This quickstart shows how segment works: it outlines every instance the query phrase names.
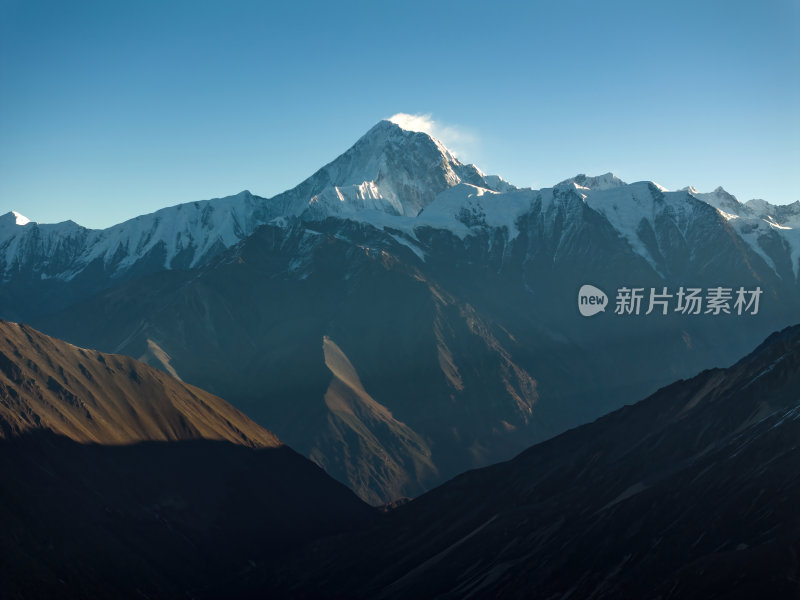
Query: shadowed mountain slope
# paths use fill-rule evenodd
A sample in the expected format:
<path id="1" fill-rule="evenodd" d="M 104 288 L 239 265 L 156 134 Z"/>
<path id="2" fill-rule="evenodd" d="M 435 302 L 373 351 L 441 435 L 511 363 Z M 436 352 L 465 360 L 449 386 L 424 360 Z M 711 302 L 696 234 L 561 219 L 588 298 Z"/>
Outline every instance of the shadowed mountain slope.
<path id="1" fill-rule="evenodd" d="M 0 595 L 5 598 L 190 598 L 260 560 L 273 560 L 317 538 L 346 531 L 370 521 L 375 513 L 348 489 L 222 400 L 130 358 L 82 349 L 46 336 L 26 326 L 0 322 Z"/>
<path id="2" fill-rule="evenodd" d="M 660 598 L 788 598 L 800 595 L 800 518 L 796 509 L 800 498 L 800 448 L 800 325 L 772 335 L 760 347 L 729 369 L 714 369 L 664 388 L 648 398 L 533 447 L 511 461 L 464 474 L 385 516 L 369 531 L 321 544 L 288 566 L 261 565 L 262 574 L 239 587 L 238 594 L 247 597 L 266 586 L 292 598 Z"/>

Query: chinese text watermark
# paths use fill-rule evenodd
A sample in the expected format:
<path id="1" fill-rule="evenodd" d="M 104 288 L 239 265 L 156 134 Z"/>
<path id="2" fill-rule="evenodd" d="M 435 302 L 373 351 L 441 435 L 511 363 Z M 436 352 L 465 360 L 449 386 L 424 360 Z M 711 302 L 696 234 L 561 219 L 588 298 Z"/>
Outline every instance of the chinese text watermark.
<path id="1" fill-rule="evenodd" d="M 722 286 L 706 288 L 680 286 L 676 291 L 664 286 L 660 288 L 628 287 L 623 286 L 616 290 L 614 313 L 618 315 L 641 315 L 678 313 L 684 315 L 758 315 L 760 297 L 763 293 L 759 285 L 751 290 L 741 286 L 737 289 Z M 597 287 L 588 284 L 581 286 L 578 297 L 578 307 L 581 314 L 588 317 L 605 311 L 608 303 L 608 296 Z"/>

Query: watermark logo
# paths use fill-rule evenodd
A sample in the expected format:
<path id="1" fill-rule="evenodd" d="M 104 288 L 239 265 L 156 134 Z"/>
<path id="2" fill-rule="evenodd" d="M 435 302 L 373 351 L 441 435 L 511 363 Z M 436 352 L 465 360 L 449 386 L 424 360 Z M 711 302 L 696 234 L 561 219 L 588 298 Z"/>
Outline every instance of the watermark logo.
<path id="1" fill-rule="evenodd" d="M 658 288 L 630 287 L 624 286 L 617 289 L 613 313 L 617 315 L 649 315 L 653 313 L 663 315 L 674 313 L 685 315 L 756 315 L 759 311 L 760 298 L 763 292 L 759 285 L 753 289 L 726 287 L 716 287 L 706 288 L 681 286 L 677 290 L 666 287 Z M 580 288 L 578 298 L 578 307 L 582 316 L 589 317 L 605 310 L 608 304 L 608 298 L 604 292 L 595 286 L 587 284 Z"/>
<path id="2" fill-rule="evenodd" d="M 592 285 L 586 284 L 580 287 L 578 298 L 578 307 L 581 314 L 585 317 L 589 317 L 605 310 L 608 303 L 608 297 L 603 291 Z"/>

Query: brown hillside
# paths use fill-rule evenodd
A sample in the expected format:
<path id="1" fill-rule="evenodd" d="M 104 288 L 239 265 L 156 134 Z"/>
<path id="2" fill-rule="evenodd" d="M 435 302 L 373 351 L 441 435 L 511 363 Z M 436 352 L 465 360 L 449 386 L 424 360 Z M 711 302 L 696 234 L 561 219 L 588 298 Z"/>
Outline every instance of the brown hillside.
<path id="1" fill-rule="evenodd" d="M 256 448 L 281 446 L 280 440 L 221 399 L 129 357 L 83 349 L 45 335 L 25 325 L 0 320 L 0 438 L 8 438 L 39 430 L 47 430 L 79 442 L 94 442 L 104 444 L 126 444 L 144 441 L 172 441 L 196 439 L 221 440 Z"/>

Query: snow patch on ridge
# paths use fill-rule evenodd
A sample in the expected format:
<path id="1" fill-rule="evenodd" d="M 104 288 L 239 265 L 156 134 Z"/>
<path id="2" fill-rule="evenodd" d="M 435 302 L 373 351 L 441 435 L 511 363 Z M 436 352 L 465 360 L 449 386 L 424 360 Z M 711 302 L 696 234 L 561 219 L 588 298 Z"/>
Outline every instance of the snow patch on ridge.
<path id="1" fill-rule="evenodd" d="M 770 237 L 776 235 L 787 246 L 795 278 L 800 277 L 800 201 L 787 205 L 780 206 L 758 199 L 742 203 L 735 197 L 720 186 L 710 193 L 701 193 L 690 186 L 684 189 L 694 197 L 699 199 L 714 207 L 729 223 L 752 249 L 763 258 L 772 269 L 777 271 L 774 261 L 767 252 L 762 241 L 769 245 Z"/>
<path id="2" fill-rule="evenodd" d="M 588 206 L 605 217 L 614 228 L 628 243 L 635 252 L 644 258 L 660 274 L 659 267 L 656 260 L 647 247 L 641 236 L 642 227 L 650 227 L 654 232 L 657 226 L 656 219 L 662 215 L 667 215 L 673 222 L 681 234 L 685 234 L 692 218 L 693 206 L 687 200 L 687 194 L 683 192 L 665 192 L 664 188 L 652 182 L 637 182 L 632 184 L 605 186 L 600 189 L 583 189 L 586 193 L 582 194 L 585 202 Z"/>
<path id="3" fill-rule="evenodd" d="M 462 183 L 443 192 L 419 215 L 417 225 L 449 230 L 461 238 L 474 234 L 477 228 L 505 228 L 508 233 L 508 239 L 512 240 L 518 236 L 517 220 L 531 208 L 534 195 L 533 190 L 517 190 L 505 193 L 496 192 L 476 186 Z"/>
<path id="4" fill-rule="evenodd" d="M 590 177 L 584 174 L 579 174 L 573 177 L 560 182 L 556 187 L 572 184 L 584 188 L 595 191 L 601 191 L 609 189 L 622 187 L 628 185 L 613 173 L 609 172 L 602 175 Z"/>
<path id="5" fill-rule="evenodd" d="M 22 226 L 26 225 L 31 222 L 28 218 L 21 214 L 15 211 L 11 211 L 15 218 L 15 221 L 16 225 Z"/>

